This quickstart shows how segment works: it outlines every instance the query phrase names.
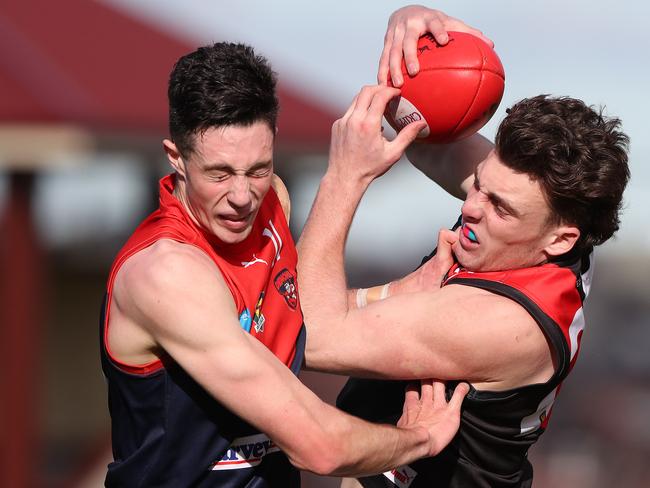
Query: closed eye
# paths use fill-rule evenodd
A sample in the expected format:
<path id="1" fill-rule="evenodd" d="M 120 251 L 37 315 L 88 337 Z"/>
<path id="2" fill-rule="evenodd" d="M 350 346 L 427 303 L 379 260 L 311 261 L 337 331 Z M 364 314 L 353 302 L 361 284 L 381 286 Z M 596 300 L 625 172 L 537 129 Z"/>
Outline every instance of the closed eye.
<path id="1" fill-rule="evenodd" d="M 254 170 L 248 172 L 247 175 L 252 177 L 259 178 L 265 177 L 269 175 L 271 173 L 272 169 L 269 165 L 264 167 L 253 169 Z"/>

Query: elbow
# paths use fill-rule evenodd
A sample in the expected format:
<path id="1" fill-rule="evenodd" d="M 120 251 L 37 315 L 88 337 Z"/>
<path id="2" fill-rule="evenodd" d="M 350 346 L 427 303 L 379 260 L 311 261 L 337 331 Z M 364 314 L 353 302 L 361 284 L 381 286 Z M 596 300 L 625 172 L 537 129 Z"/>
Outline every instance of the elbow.
<path id="1" fill-rule="evenodd" d="M 343 443 L 332 439 L 322 439 L 322 442 L 305 443 L 302 447 L 301 452 L 297 452 L 292 455 L 288 455 L 290 463 L 298 469 L 308 471 L 320 476 L 332 476 L 339 475 L 346 472 L 345 466 L 349 464 Z M 325 436 L 329 434 L 324 433 Z"/>
<path id="2" fill-rule="evenodd" d="M 305 349 L 305 366 L 309 369 L 323 370 L 327 368 L 328 357 L 331 356 L 334 345 L 327 343 L 327 334 L 320 333 L 314 326 L 307 326 L 307 331 Z"/>
<path id="3" fill-rule="evenodd" d="M 323 365 L 322 354 L 321 355 L 322 348 L 317 347 L 314 341 L 310 341 L 308 337 L 306 344 L 304 354 L 304 360 L 305 366 L 309 369 L 317 369 Z"/>
<path id="4" fill-rule="evenodd" d="M 330 452 L 322 451 L 317 453 L 311 454 L 299 460 L 290 459 L 291 463 L 298 469 L 308 471 L 320 476 L 333 476 L 338 475 L 344 471 L 344 465 L 345 461 L 342 455 L 335 452 Z"/>

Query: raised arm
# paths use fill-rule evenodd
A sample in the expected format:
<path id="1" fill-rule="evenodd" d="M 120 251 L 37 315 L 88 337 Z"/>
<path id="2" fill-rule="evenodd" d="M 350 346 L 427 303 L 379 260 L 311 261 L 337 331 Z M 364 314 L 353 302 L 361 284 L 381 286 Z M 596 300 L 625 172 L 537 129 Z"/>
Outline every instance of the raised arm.
<path id="1" fill-rule="evenodd" d="M 458 426 L 459 407 L 466 390 L 461 388 L 448 405 L 440 395 L 434 396 L 434 385 L 423 385 L 421 398 L 412 400 L 411 411 L 421 412 L 399 428 L 367 423 L 339 411 L 323 402 L 309 390 L 263 345 L 240 328 L 232 297 L 215 264 L 196 247 L 166 240 L 162 240 L 128 260 L 118 274 L 114 290 L 114 311 L 150 337 L 150 351 L 164 350 L 211 395 L 230 410 L 268 435 L 287 455 L 295 466 L 321 474 L 339 475 L 350 474 L 360 475 L 379 472 L 424 456 L 434 455 L 452 438 Z"/>
<path id="2" fill-rule="evenodd" d="M 441 46 L 448 42 L 447 31 L 457 31 L 466 32 L 476 36 L 493 46 L 493 42 L 480 31 L 466 24 L 460 20 L 447 15 L 443 12 L 418 5 L 411 5 L 396 10 L 389 19 L 384 41 L 384 46 L 380 60 L 378 74 L 378 82 L 386 85 L 389 74 L 394 85 L 400 87 L 404 81 L 401 69 L 403 59 L 410 76 L 414 76 L 420 70 L 417 55 L 417 44 L 419 37 L 430 32 Z M 438 145 L 415 143 L 407 150 L 406 154 L 411 163 L 453 196 L 464 199 L 467 189 L 471 186 L 476 165 L 485 158 L 493 146 L 488 140 L 476 134 L 466 139 L 450 145 Z"/>
<path id="3" fill-rule="evenodd" d="M 384 47 L 381 55 L 377 79 L 379 84 L 386 84 L 389 74 L 394 85 L 400 87 L 403 83 L 403 75 L 401 69 L 403 58 L 410 76 L 414 76 L 419 70 L 419 65 L 417 57 L 417 42 L 420 37 L 428 32 L 432 33 L 439 44 L 444 45 L 448 42 L 447 31 L 459 31 L 469 33 L 481 38 L 492 47 L 494 43 L 480 31 L 466 24 L 461 20 L 451 17 L 440 11 L 417 5 L 410 5 L 397 10 L 390 16 L 384 40 Z"/>
<path id="4" fill-rule="evenodd" d="M 474 181 L 474 173 L 477 166 L 494 149 L 494 145 L 482 135 L 476 133 L 467 138 L 450 144 L 437 144 L 413 143 L 406 151 L 407 159 L 416 167 L 450 194 L 460 199 L 464 200 Z"/>
<path id="5" fill-rule="evenodd" d="M 349 304 L 343 262 L 345 241 L 357 205 L 372 180 L 387 171 L 420 128 L 417 122 L 405 127 L 392 142 L 386 141 L 380 132 L 380 121 L 384 106 L 398 90 L 379 86 L 363 88 L 344 117 L 334 124 L 328 170 L 322 180 L 313 206 L 299 243 L 299 277 L 301 281 L 301 301 L 308 333 L 306 360 L 308 368 L 360 376 L 409 379 L 423 377 L 446 379 L 462 379 L 499 388 L 523 384 L 535 379 L 548 379 L 553 372 L 547 368 L 549 351 L 543 333 L 523 308 L 508 299 L 476 288 L 454 285 L 418 293 L 405 293 L 358 308 Z M 451 262 L 451 246 L 447 246 L 447 255 L 435 258 Z M 439 270 L 432 279 L 440 283 Z M 519 365 L 526 361 L 526 368 Z"/>

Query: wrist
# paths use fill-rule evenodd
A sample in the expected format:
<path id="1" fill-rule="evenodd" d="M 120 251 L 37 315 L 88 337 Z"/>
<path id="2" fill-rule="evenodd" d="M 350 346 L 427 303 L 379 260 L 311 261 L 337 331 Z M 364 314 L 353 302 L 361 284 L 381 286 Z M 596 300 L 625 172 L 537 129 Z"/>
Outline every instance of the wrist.
<path id="1" fill-rule="evenodd" d="M 431 435 L 429 431 L 426 427 L 418 425 L 413 425 L 406 427 L 401 427 L 399 428 L 409 432 L 408 436 L 411 436 L 411 443 L 413 451 L 417 459 L 424 457 L 429 456 L 431 451 Z"/>
<path id="2" fill-rule="evenodd" d="M 361 288 L 356 291 L 356 302 L 357 308 L 363 308 L 369 304 L 389 297 L 391 289 L 394 283 L 390 282 L 383 285 L 377 286 L 370 288 Z"/>
<path id="3" fill-rule="evenodd" d="M 359 174 L 352 174 L 349 172 L 342 172 L 336 169 L 329 167 L 321 181 L 321 185 L 330 186 L 340 192 L 342 191 L 346 193 L 357 192 L 363 193 L 369 186 L 373 179 Z"/>

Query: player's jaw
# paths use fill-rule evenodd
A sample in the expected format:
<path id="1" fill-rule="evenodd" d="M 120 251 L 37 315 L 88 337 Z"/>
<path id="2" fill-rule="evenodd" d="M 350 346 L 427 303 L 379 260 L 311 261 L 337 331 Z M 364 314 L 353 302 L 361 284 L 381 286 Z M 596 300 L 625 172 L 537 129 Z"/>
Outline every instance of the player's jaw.
<path id="1" fill-rule="evenodd" d="M 460 265 L 469 270 L 477 271 L 480 266 L 482 256 L 486 250 L 479 239 L 479 232 L 476 225 L 464 222 L 458 229 L 459 240 L 453 245 L 452 249 Z"/>
<path id="2" fill-rule="evenodd" d="M 235 209 L 231 207 L 214 209 L 211 217 L 209 226 L 212 234 L 224 243 L 231 244 L 239 243 L 248 237 L 251 231 L 260 206 L 256 203 L 252 203 L 244 209 Z"/>
<path id="3" fill-rule="evenodd" d="M 251 210 L 245 213 L 239 212 L 221 212 L 216 214 L 214 218 L 215 224 L 219 229 L 215 232 L 219 238 L 219 234 L 232 234 L 233 237 L 238 236 L 247 236 L 252 228 L 255 217 L 257 213 L 257 209 Z"/>

